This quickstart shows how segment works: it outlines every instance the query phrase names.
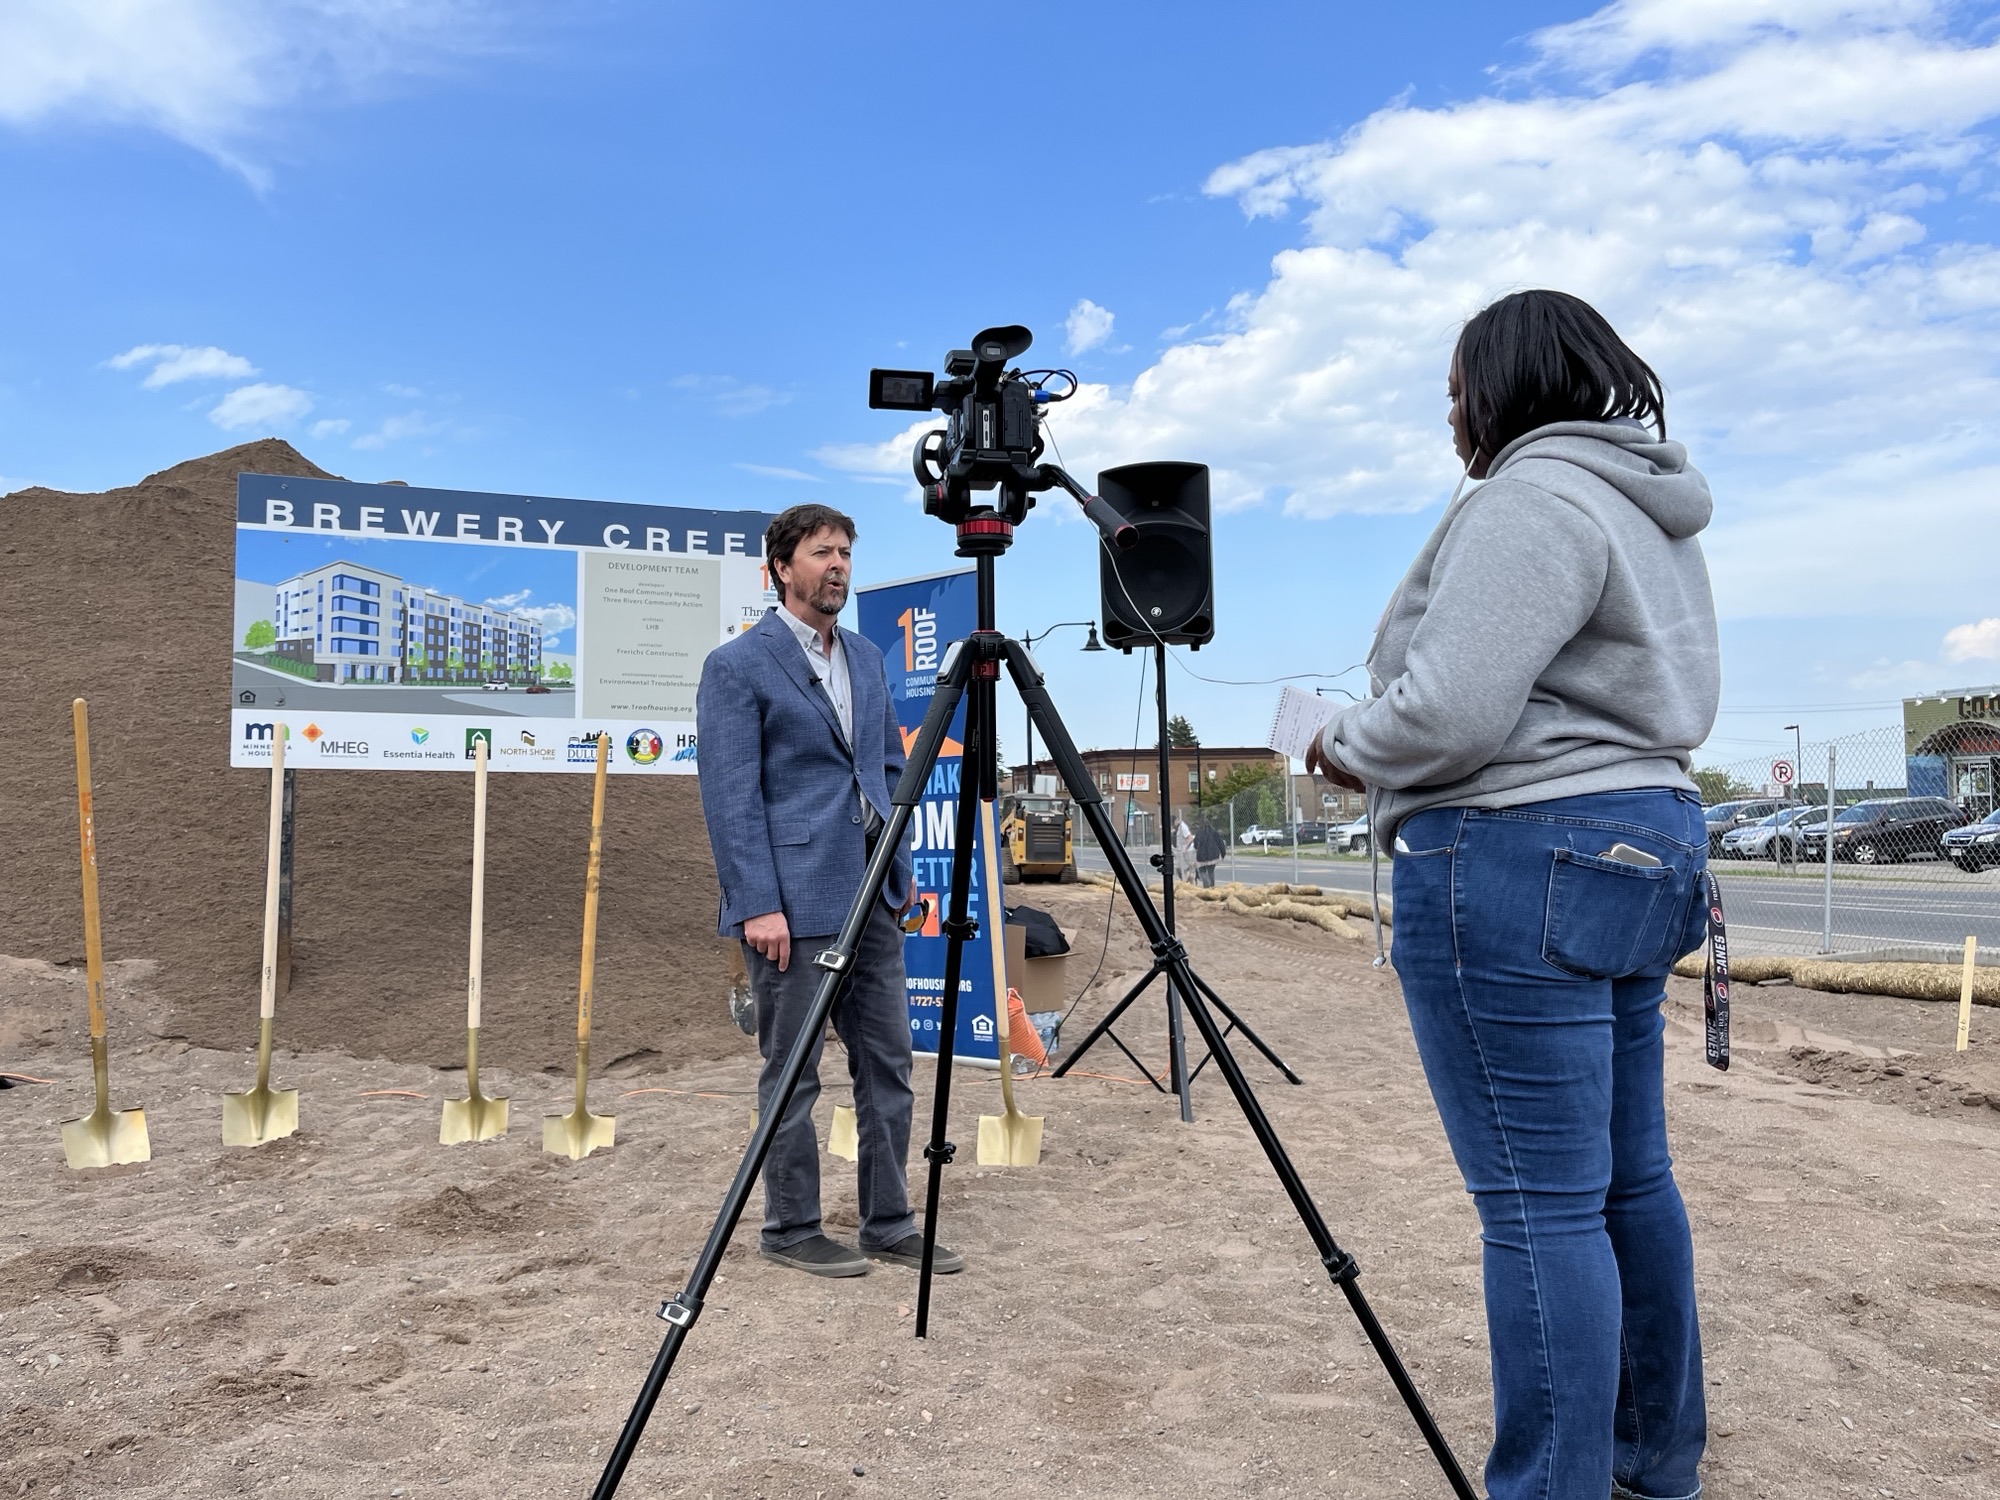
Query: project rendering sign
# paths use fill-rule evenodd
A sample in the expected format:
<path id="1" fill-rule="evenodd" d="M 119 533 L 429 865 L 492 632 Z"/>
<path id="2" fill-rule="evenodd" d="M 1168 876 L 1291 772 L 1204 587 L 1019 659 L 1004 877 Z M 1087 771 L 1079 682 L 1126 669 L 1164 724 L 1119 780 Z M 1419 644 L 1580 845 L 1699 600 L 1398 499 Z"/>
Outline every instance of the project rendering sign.
<path id="1" fill-rule="evenodd" d="M 624 774 L 691 774 L 696 770 L 695 693 L 706 654 L 775 604 L 760 554 L 768 514 L 449 491 L 248 474 L 239 476 L 231 690 L 231 765 L 269 765 L 273 737 L 286 735 L 288 768 L 465 769 L 484 740 L 492 771 L 593 771 L 598 734 L 612 737 L 611 769 Z"/>
<path id="2" fill-rule="evenodd" d="M 884 652 L 890 693 L 906 752 L 912 747 L 933 695 L 946 646 L 969 635 L 976 626 L 976 574 L 968 570 L 896 582 L 857 591 L 859 631 Z M 904 938 L 912 1049 L 933 1054 L 938 1052 L 947 942 L 941 930 L 942 913 L 950 891 L 966 710 L 962 702 L 910 826 L 909 843 L 917 892 L 930 911 L 922 930 Z M 1004 953 L 999 926 L 1004 919 L 997 884 L 997 863 L 989 871 L 989 851 L 995 850 L 989 806 L 976 827 L 969 914 L 978 924 L 978 935 L 963 948 L 954 1048 L 957 1059 L 998 1066 L 998 1001 L 1004 997 Z"/>

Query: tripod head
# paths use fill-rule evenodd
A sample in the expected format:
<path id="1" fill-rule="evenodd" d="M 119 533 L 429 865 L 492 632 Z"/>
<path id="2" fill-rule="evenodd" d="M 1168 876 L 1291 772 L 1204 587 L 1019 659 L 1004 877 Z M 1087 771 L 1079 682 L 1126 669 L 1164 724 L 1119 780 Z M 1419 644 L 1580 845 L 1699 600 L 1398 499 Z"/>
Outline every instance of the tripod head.
<path id="1" fill-rule="evenodd" d="M 913 454 L 913 471 L 922 490 L 924 512 L 952 525 L 958 532 L 960 556 L 989 556 L 1003 553 L 1040 492 L 1059 487 L 1076 498 L 1103 535 L 1123 550 L 1137 544 L 1138 532 L 1058 465 L 1041 463 L 1043 407 L 1073 395 L 1079 385 L 1074 373 L 1063 369 L 1023 370 L 1007 366 L 1032 345 L 1032 332 L 1017 324 L 981 330 L 968 348 L 948 353 L 942 380 L 925 371 L 871 369 L 869 399 L 870 408 L 947 412 L 947 426 L 920 435 Z"/>

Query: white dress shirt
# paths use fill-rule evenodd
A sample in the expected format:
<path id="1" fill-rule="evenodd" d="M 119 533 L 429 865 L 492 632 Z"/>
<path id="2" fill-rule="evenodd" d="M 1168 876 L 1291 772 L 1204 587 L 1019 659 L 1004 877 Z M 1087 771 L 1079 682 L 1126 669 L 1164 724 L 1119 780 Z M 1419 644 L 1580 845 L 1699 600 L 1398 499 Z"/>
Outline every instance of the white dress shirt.
<path id="1" fill-rule="evenodd" d="M 831 702 L 844 740 L 859 765 L 859 752 L 855 742 L 852 683 L 846 652 L 837 628 L 832 632 L 829 646 L 818 630 L 781 604 L 776 611 L 791 629 L 804 651 L 809 668 Z M 857 794 L 866 831 L 872 835 L 880 825 L 882 819 L 865 795 L 860 793 L 857 773 Z"/>

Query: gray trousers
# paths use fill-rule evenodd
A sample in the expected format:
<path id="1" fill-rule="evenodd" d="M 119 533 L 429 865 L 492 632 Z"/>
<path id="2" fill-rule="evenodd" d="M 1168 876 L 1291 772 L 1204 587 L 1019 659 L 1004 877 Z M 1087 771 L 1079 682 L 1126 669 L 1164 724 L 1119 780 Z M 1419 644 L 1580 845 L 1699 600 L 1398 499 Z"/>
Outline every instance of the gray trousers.
<path id="1" fill-rule="evenodd" d="M 891 1247 L 916 1230 L 907 1195 L 907 1159 L 912 1119 L 911 1052 L 902 934 L 890 911 L 877 900 L 858 944 L 852 983 L 832 1013 L 832 1022 L 847 1055 L 857 1117 L 860 1245 L 870 1251 Z M 774 1140 L 763 1171 L 766 1211 L 760 1242 L 767 1249 L 780 1249 L 821 1233 L 819 1145 L 811 1115 L 820 1093 L 819 1069 L 824 1030 L 813 1038 L 810 1060 Z M 811 962 L 833 937 L 794 936 L 786 972 L 745 944 L 745 961 L 756 1005 L 758 1045 L 764 1061 L 759 1080 L 759 1109 L 768 1113 L 784 1065 L 824 973 Z"/>

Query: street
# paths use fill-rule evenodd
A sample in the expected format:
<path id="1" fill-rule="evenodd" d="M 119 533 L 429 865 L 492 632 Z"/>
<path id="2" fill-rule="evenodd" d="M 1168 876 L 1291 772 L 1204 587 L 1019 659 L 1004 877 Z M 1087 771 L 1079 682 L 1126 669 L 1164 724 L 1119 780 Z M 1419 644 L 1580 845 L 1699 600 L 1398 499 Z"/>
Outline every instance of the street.
<path id="1" fill-rule="evenodd" d="M 1978 937 L 1981 951 L 2000 956 L 2000 869 L 1968 875 L 1937 859 L 1863 871 L 1851 865 L 1835 865 L 1833 904 L 1833 952 L 1854 953 L 1916 945 L 1936 948 L 1942 961 L 1956 957 L 1967 935 Z M 1738 952 L 1812 954 L 1822 949 L 1825 890 L 1824 871 L 1816 868 L 1793 876 L 1761 863 L 1716 860 L 1711 866 L 1721 885 L 1731 944 Z M 1328 888 L 1366 893 L 1371 882 L 1366 857 L 1329 854 L 1323 847 L 1307 845 L 1298 849 L 1297 880 Z M 1291 848 L 1266 852 L 1239 847 L 1224 857 L 1217 878 L 1255 883 L 1294 880 Z M 1076 856 L 1081 867 L 1108 870 L 1108 862 L 1097 847 L 1078 843 Z M 1384 895 L 1392 893 L 1392 867 L 1385 859 L 1380 878 Z M 1134 849 L 1134 856 L 1150 874 L 1146 858 L 1156 851 Z"/>

